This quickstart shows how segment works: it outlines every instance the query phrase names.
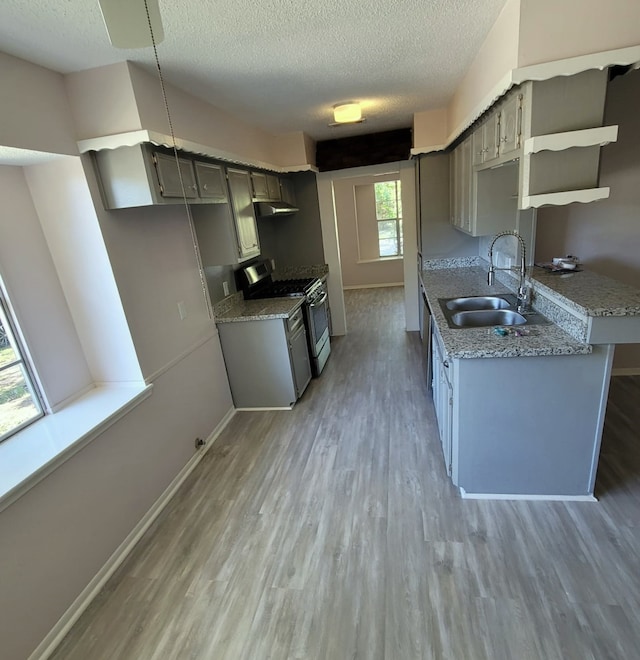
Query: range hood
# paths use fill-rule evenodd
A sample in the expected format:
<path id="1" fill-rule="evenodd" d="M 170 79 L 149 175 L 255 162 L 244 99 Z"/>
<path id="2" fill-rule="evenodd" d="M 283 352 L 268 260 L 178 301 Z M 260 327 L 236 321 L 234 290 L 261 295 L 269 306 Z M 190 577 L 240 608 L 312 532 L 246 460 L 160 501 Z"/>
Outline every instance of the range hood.
<path id="1" fill-rule="evenodd" d="M 270 202 L 259 202 L 255 204 L 256 210 L 256 215 L 260 217 L 267 217 L 279 215 L 289 215 L 298 212 L 298 208 L 285 202 L 275 201 Z"/>

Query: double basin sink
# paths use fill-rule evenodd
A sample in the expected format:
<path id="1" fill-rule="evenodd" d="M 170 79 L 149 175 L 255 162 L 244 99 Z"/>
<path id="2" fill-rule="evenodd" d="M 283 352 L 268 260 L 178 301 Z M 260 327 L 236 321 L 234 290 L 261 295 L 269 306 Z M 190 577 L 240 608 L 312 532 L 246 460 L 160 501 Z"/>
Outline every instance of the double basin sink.
<path id="1" fill-rule="evenodd" d="M 547 319 L 538 313 L 534 312 L 521 313 L 517 311 L 517 300 L 514 294 L 501 294 L 493 296 L 477 296 L 439 299 L 440 305 L 450 328 L 467 328 L 478 327 L 526 325 L 549 323 Z"/>

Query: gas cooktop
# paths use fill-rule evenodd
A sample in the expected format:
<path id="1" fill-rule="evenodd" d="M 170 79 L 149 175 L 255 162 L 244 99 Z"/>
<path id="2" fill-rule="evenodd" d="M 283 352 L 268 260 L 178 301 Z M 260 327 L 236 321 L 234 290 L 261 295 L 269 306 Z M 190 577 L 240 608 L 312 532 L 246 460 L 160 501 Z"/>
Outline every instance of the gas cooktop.
<path id="1" fill-rule="evenodd" d="M 297 297 L 306 295 L 311 290 L 318 280 L 317 278 L 305 278 L 278 280 L 273 281 L 262 286 L 257 290 L 249 292 L 249 298 L 255 298 L 284 297 Z"/>

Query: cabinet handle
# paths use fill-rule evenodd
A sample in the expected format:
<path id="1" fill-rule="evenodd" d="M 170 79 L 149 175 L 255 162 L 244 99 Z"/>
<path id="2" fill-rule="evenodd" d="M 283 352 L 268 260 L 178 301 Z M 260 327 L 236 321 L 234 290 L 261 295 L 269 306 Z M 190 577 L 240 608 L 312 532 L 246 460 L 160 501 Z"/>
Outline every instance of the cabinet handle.
<path id="1" fill-rule="evenodd" d="M 203 190 L 206 190 L 204 191 L 208 190 L 208 184 L 205 183 L 203 186 Z"/>
<path id="2" fill-rule="evenodd" d="M 519 96 L 519 100 L 517 112 L 516 138 L 516 147 L 520 147 L 521 143 L 522 123 L 522 119 L 523 109 L 522 105 L 523 101 L 523 96 L 521 93 Z"/>

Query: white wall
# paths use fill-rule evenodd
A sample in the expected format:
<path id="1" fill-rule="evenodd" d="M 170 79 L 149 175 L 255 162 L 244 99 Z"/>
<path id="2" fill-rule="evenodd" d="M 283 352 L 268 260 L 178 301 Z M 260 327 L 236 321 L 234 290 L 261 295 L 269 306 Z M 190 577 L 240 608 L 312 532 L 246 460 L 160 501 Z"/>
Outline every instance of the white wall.
<path id="1" fill-rule="evenodd" d="M 5 54 L 0 51 L 0 89 L 2 89 L 2 100 L 0 104 L 0 145 L 61 154 L 77 154 L 78 150 L 75 140 L 75 131 L 71 118 L 62 75 Z"/>
<path id="2" fill-rule="evenodd" d="M 115 64 L 65 75 L 64 80 L 78 141 L 102 135 L 109 135 L 138 130 L 143 128 L 137 106 L 127 61 Z"/>
<path id="3" fill-rule="evenodd" d="M 568 254 L 578 255 L 587 268 L 640 288 L 640 184 L 640 79 L 640 70 L 615 79 L 609 84 L 605 114 L 605 125 L 619 124 L 618 141 L 602 148 L 600 186 L 611 186 L 611 195 L 609 199 L 589 204 L 574 204 L 562 207 L 545 207 L 538 210 L 536 252 L 536 260 L 541 261 Z M 640 345 L 625 345 L 616 348 L 614 369 L 640 369 Z"/>
<path id="4" fill-rule="evenodd" d="M 97 383 L 114 383 L 141 382 L 142 374 L 124 314 L 80 158 L 71 158 L 25 168 L 25 174 L 38 215 L 80 339 L 93 381 Z"/>
<path id="5" fill-rule="evenodd" d="M 194 438 L 207 438 L 233 407 L 218 336 L 208 315 L 189 224 L 178 208 L 108 212 L 103 209 L 93 171 L 86 156 L 79 162 L 33 166 L 27 176 L 37 201 L 35 206 L 23 170 L 0 166 L 0 196 L 2 200 L 0 258 L 2 273 L 29 343 L 36 366 L 51 401 L 61 401 L 94 381 L 83 352 L 96 350 L 86 341 L 94 311 L 97 326 L 112 313 L 118 317 L 116 334 L 130 332 L 129 343 L 114 336 L 112 342 L 137 355 L 144 379 L 153 383 L 152 395 L 0 513 L 0 636 L 3 660 L 25 660 L 195 453 Z M 62 149 L 70 144 L 71 121 L 60 76 L 25 63 L 12 63 L 12 71 L 24 72 L 16 95 L 23 100 L 34 99 L 40 110 L 18 113 L 11 103 L 0 103 L 0 142 L 35 150 Z M 101 283 L 93 301 L 89 293 L 96 281 L 80 281 L 91 258 L 112 269 L 111 283 Z M 179 320 L 177 301 L 185 302 L 188 314 L 184 322 Z M 90 362 L 95 377 L 108 366 Z M 118 293 L 119 312 L 107 309 Z M 5 135 L 8 117 L 11 136 Z"/>
<path id="6" fill-rule="evenodd" d="M 342 178 L 334 181 L 335 208 L 339 239 L 343 287 L 371 286 L 402 283 L 404 278 L 402 260 L 382 261 L 367 263 L 359 263 L 366 259 L 370 259 L 372 255 L 367 252 L 367 248 L 371 248 L 371 237 L 377 236 L 377 228 L 371 229 L 370 224 L 375 223 L 375 205 L 371 208 L 367 208 L 362 195 L 362 186 L 371 187 L 375 182 L 399 179 L 399 168 L 395 165 L 387 168 L 376 166 L 376 170 L 382 170 L 379 176 L 372 175 Z M 360 235 L 364 239 L 362 247 L 365 251 L 361 256 Z"/>
<path id="7" fill-rule="evenodd" d="M 634 0 L 521 0 L 521 25 L 518 52 L 518 63 L 520 67 L 593 53 L 633 46 L 640 44 L 640 2 Z"/>
<path id="8" fill-rule="evenodd" d="M 32 200 L 23 169 L 15 167 L 0 166 L 0 198 L 3 202 L 0 217 L 0 270 L 30 353 L 37 368 L 37 376 L 49 407 L 53 408 L 92 384 L 91 374 L 52 258 Z"/>
<path id="9" fill-rule="evenodd" d="M 157 379 L 151 396 L 0 514 L 0 571 L 2 582 L 0 593 L 0 634 L 3 660 L 25 660 L 131 531 L 194 453 L 194 438 L 207 436 L 231 406 L 218 339 L 212 338 Z"/>
<path id="10" fill-rule="evenodd" d="M 90 159 L 84 156 L 83 162 L 101 232 L 109 257 L 115 280 L 144 378 L 148 381 L 215 330 L 215 326 L 209 317 L 206 299 L 199 276 L 197 258 L 189 221 L 184 206 L 145 207 L 112 211 L 105 210 L 100 200 L 97 180 Z M 178 302 L 183 302 L 188 314 L 184 320 L 179 319 Z"/>
<path id="11" fill-rule="evenodd" d="M 123 62 L 64 76 L 79 140 L 145 129 L 171 135 L 158 76 L 150 74 L 130 62 Z M 176 138 L 201 144 L 221 156 L 235 157 L 244 162 L 267 164 L 294 169 L 305 169 L 314 162 L 315 154 L 314 143 L 301 131 L 278 136 L 246 123 L 210 104 L 187 93 L 170 84 L 164 83 Z"/>
<path id="12" fill-rule="evenodd" d="M 325 261 L 328 265 L 331 274 L 328 284 L 334 334 L 345 334 L 347 330 L 343 291 L 343 278 L 341 260 L 341 247 L 338 233 L 337 212 L 335 193 L 336 186 L 344 179 L 366 177 L 395 170 L 399 172 L 401 180 L 406 188 L 415 192 L 415 184 L 411 184 L 409 180 L 415 180 L 414 161 L 356 168 L 341 171 L 325 172 L 318 175 L 318 194 Z M 407 330 L 417 330 L 417 307 L 418 297 L 416 256 L 416 221 L 415 194 L 410 194 L 406 198 L 403 190 L 403 208 L 405 231 L 405 264 L 401 273 L 405 288 L 405 313 Z"/>

